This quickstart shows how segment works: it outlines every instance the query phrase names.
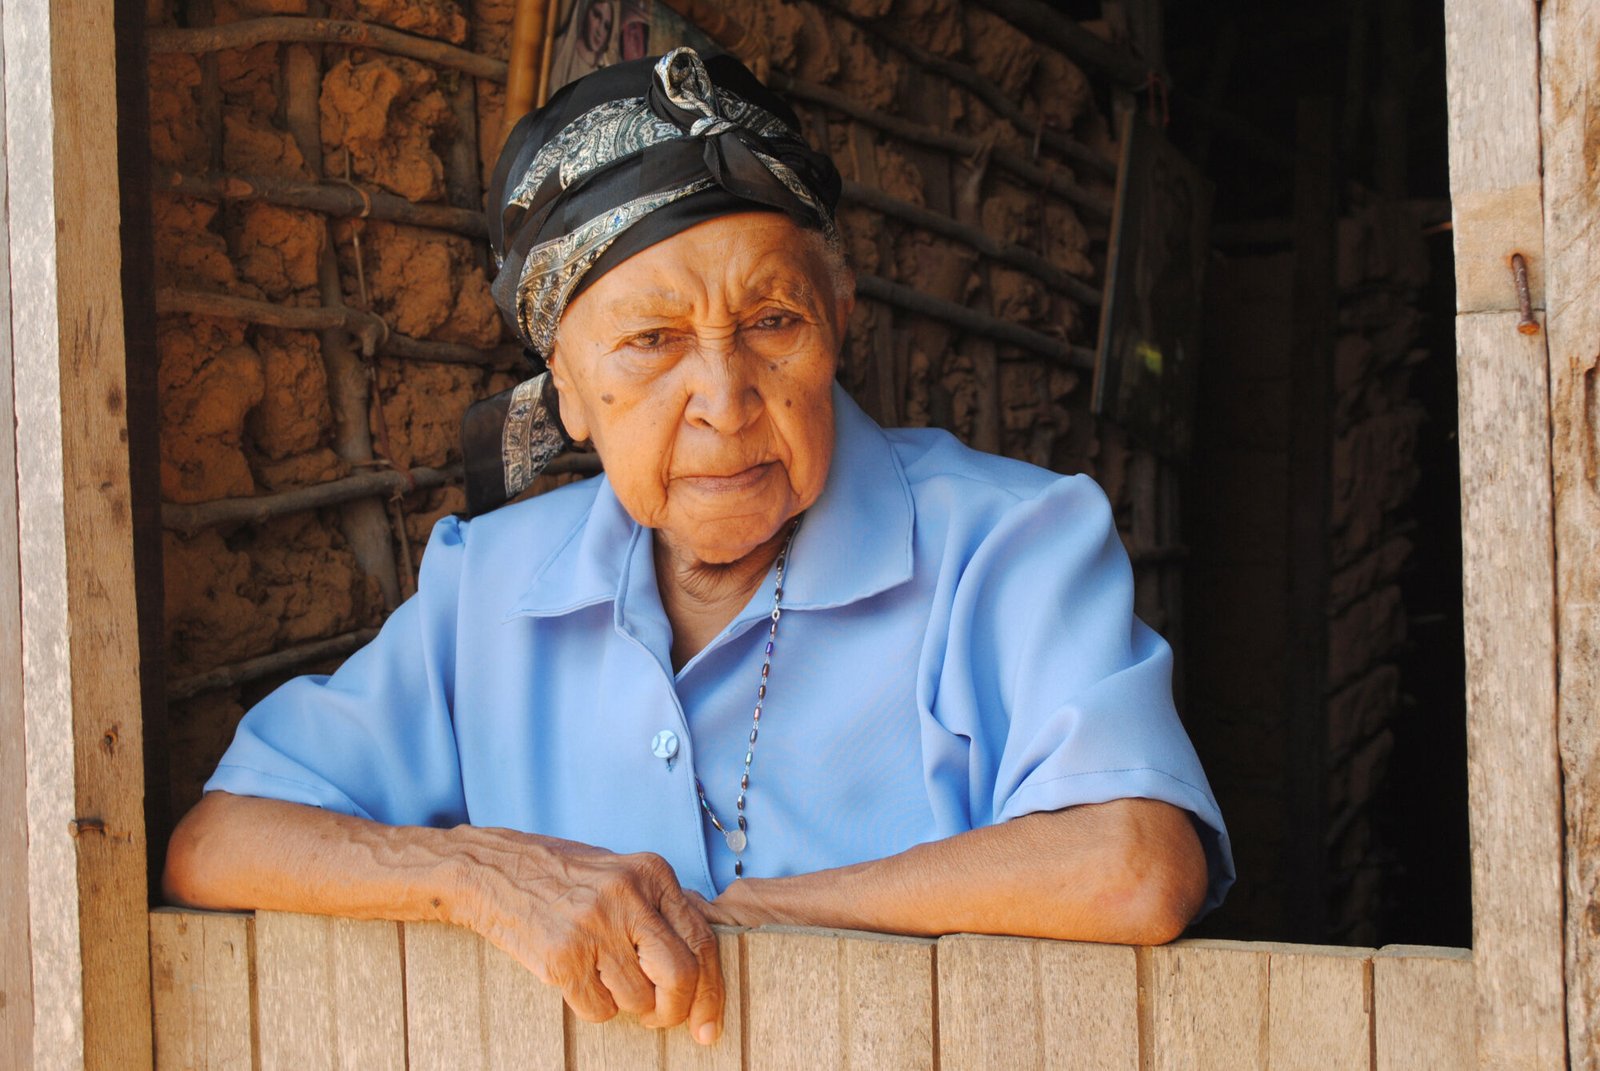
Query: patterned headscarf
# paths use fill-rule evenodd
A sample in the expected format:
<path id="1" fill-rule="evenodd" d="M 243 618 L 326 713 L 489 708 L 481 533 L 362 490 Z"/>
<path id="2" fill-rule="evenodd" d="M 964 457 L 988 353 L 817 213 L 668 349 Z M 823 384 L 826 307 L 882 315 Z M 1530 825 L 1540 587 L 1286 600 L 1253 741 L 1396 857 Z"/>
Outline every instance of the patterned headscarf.
<path id="1" fill-rule="evenodd" d="M 795 114 L 733 57 L 718 54 L 705 61 L 691 48 L 678 48 L 657 59 L 637 60 L 602 69 L 561 89 L 544 108 L 521 119 L 507 139 L 488 191 L 490 243 L 499 267 L 491 292 L 509 324 L 536 357 L 546 357 L 565 308 L 588 284 L 636 253 L 699 223 L 728 214 L 758 210 L 778 211 L 837 242 L 833 216 L 841 185 L 833 162 L 804 143 Z M 469 409 L 463 428 L 469 516 L 487 511 L 521 492 L 568 442 L 560 427 L 546 373 Z"/>

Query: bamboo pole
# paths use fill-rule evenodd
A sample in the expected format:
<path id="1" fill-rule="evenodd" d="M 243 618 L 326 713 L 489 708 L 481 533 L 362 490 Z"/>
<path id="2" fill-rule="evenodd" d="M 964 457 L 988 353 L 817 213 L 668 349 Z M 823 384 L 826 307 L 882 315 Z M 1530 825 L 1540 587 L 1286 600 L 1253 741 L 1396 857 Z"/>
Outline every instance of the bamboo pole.
<path id="1" fill-rule="evenodd" d="M 541 49 L 536 104 L 541 108 L 547 103 L 552 90 L 550 83 L 550 73 L 552 68 L 555 27 L 559 10 L 560 0 L 548 0 L 546 15 L 546 30 Z"/>
<path id="2" fill-rule="evenodd" d="M 517 0 L 512 26 L 502 128 L 497 143 L 497 153 L 516 122 L 533 108 L 540 91 L 542 60 L 546 38 L 550 35 L 547 15 L 550 7 L 545 0 Z"/>
<path id="3" fill-rule="evenodd" d="M 463 71 L 470 75 L 501 83 L 507 80 L 507 63 L 465 49 L 371 23 L 298 16 L 276 16 L 241 20 L 220 26 L 178 28 L 172 27 L 151 28 L 148 32 L 149 51 L 153 54 L 174 53 L 203 54 L 267 43 L 329 44 L 350 47 L 365 47 Z"/>

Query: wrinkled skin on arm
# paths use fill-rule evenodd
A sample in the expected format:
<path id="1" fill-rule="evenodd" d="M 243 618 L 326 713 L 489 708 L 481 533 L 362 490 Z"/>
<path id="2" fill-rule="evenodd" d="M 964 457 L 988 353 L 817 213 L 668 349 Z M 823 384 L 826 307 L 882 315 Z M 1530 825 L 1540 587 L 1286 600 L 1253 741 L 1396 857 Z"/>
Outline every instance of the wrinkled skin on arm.
<path id="1" fill-rule="evenodd" d="M 720 1035 L 723 989 L 714 936 L 703 914 L 692 905 L 665 860 L 651 854 L 621 855 L 563 840 L 502 829 L 463 827 L 444 829 L 388 826 L 296 804 L 213 792 L 205 797 L 174 831 L 164 876 L 164 892 L 175 904 L 214 909 L 259 909 L 413 921 L 444 921 L 470 928 L 512 955 L 548 984 L 556 985 L 579 1018 L 598 1023 L 625 1009 L 647 1026 L 668 1027 L 687 1021 L 696 1040 L 710 1044 Z"/>
<path id="2" fill-rule="evenodd" d="M 739 880 L 702 909 L 713 922 L 749 926 L 776 923 L 874 930 L 932 936 L 960 931 L 1127 944 L 1162 944 L 1177 937 L 1204 903 L 1208 868 L 1189 814 L 1159 800 L 1127 799 L 1027 816 L 919 846 L 882 860 L 784 878 Z"/>

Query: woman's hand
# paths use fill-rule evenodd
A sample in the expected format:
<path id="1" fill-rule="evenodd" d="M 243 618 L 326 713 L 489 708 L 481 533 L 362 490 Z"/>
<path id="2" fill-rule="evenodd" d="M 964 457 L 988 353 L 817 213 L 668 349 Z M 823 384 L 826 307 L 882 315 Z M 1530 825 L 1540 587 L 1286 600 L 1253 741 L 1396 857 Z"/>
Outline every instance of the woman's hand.
<path id="1" fill-rule="evenodd" d="M 718 1038 L 724 993 L 715 937 L 705 917 L 679 885 L 669 864 L 655 854 L 620 855 L 582 845 L 501 829 L 458 829 L 469 864 L 463 869 L 456 918 L 519 960 L 548 984 L 557 986 L 576 1015 L 587 1021 L 604 1022 L 621 1009 L 637 1015 L 644 1026 L 669 1027 L 688 1019 L 694 1038 L 708 1045 Z"/>
<path id="2" fill-rule="evenodd" d="M 634 1012 L 646 1026 L 667 1027 L 688 1020 L 694 1039 L 710 1045 L 720 1034 L 724 992 L 714 935 L 703 915 L 693 907 L 666 861 L 655 855 L 620 855 L 567 841 L 501 829 L 394 827 L 296 804 L 218 793 L 209 794 L 181 821 L 171 840 L 164 879 L 165 894 L 175 903 L 211 909 L 272 910 L 408 921 L 441 920 L 471 928 L 511 954 L 546 982 L 558 986 L 576 1014 L 591 1022 L 609 1019 L 619 1008 Z"/>

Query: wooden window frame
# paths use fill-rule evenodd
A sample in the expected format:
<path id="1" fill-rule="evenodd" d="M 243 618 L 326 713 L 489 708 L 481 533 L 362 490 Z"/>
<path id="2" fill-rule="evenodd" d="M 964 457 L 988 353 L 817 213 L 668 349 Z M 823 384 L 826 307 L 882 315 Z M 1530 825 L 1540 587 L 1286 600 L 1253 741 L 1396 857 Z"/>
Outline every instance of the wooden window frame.
<path id="1" fill-rule="evenodd" d="M 1586 171 L 1583 87 L 1600 87 L 1600 5 L 1591 0 L 1446 0 L 1451 168 L 1457 265 L 1473 925 L 1478 1062 L 1482 1066 L 1563 1066 L 1596 1067 L 1589 1045 L 1600 1023 L 1600 959 L 1588 932 L 1593 893 L 1600 878 L 1600 733 L 1586 721 L 1600 706 L 1600 427 L 1600 243 L 1583 229 L 1600 216 L 1600 197 Z M 152 1055 L 147 856 L 119 233 L 113 5 L 82 0 L 0 0 L 6 223 L 0 230 L 0 412 L 14 412 L 16 433 L 0 435 L 0 841 L 7 863 L 0 871 L 0 1061 L 12 1066 L 150 1067 Z M 1524 302 L 1509 264 L 1520 252 L 1529 270 Z"/>

